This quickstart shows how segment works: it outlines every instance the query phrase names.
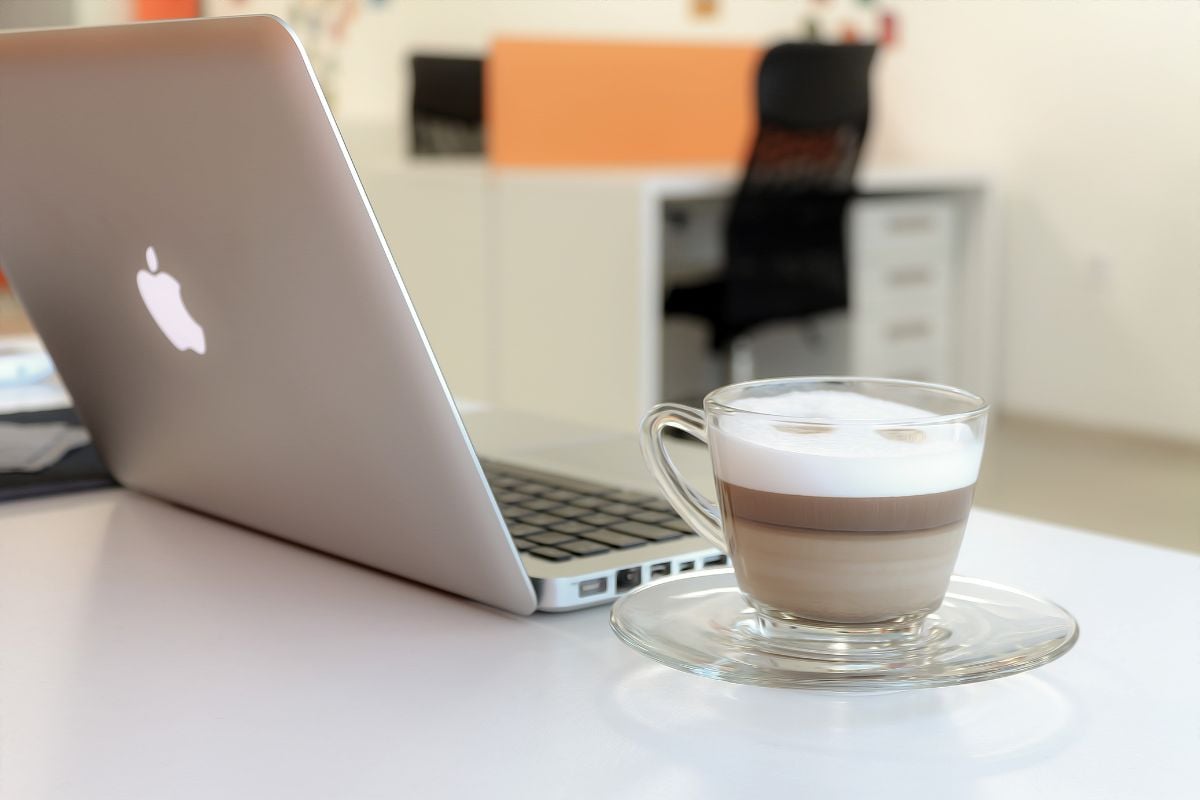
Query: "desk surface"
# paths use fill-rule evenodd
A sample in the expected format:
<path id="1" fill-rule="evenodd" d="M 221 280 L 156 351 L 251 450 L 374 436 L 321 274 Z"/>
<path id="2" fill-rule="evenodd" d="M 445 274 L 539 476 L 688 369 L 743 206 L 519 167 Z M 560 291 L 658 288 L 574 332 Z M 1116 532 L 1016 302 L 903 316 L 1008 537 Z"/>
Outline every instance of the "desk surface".
<path id="1" fill-rule="evenodd" d="M 518 618 L 118 490 L 0 505 L 0 798 L 251 798 L 513 797 L 728 798 L 749 796 L 751 790 L 787 789 L 791 797 L 1169 798 L 1190 796 L 1200 775 L 1200 682 L 1195 679 L 1200 657 L 1200 557 L 983 511 L 974 512 L 959 570 L 1047 595 L 1077 614 L 1083 631 L 1075 651 L 1040 670 L 1001 680 L 947 689 L 855 696 L 728 685 L 659 667 L 619 643 L 607 628 L 607 609 Z M 634 439 L 521 420 L 469 424 L 483 451 L 645 485 Z M 703 470 L 703 453 L 685 449 L 680 459 L 687 472 Z"/>
<path id="2" fill-rule="evenodd" d="M 540 182 L 550 185 L 626 185 L 636 186 L 661 199 L 719 198 L 728 196 L 736 187 L 742 175 L 741 167 L 722 167 L 709 165 L 649 167 L 494 167 L 479 159 L 382 159 L 367 157 L 359 166 L 370 176 L 388 174 L 416 179 Z M 856 174 L 856 186 L 862 192 L 872 194 L 968 192 L 984 190 L 990 179 L 979 170 L 940 165 L 866 165 Z"/>

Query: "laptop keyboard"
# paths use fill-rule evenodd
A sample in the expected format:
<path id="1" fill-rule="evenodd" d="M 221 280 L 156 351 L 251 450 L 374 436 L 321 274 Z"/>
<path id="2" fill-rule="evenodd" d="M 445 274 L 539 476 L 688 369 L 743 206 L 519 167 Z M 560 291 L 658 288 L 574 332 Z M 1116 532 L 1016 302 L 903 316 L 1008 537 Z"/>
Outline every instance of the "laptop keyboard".
<path id="1" fill-rule="evenodd" d="M 553 562 L 560 562 L 677 539 L 698 537 L 661 497 L 545 473 L 483 459 L 482 466 L 519 551 Z"/>

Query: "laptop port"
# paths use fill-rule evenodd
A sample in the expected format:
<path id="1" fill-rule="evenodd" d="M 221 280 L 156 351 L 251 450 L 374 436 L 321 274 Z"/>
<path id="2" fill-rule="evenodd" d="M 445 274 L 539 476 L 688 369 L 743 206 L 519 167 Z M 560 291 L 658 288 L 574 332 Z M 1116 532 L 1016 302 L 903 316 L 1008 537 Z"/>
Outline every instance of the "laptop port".
<path id="1" fill-rule="evenodd" d="M 719 555 L 707 557 L 703 561 L 703 566 L 706 567 L 719 566 L 727 564 L 727 556 L 723 554 Z"/>
<path id="2" fill-rule="evenodd" d="M 692 571 L 695 567 L 695 561 L 686 561 L 680 563 L 678 570 L 680 572 Z"/>
<path id="3" fill-rule="evenodd" d="M 665 576 L 670 575 L 671 571 L 671 566 L 670 562 L 663 562 L 654 564 L 650 568 L 650 579 L 653 580 L 653 579 Z"/>
<path id="4" fill-rule="evenodd" d="M 607 577 L 599 577 L 581 581 L 578 586 L 579 588 L 579 596 L 582 598 L 603 594 L 607 589 L 608 581 Z"/>
<path id="5" fill-rule="evenodd" d="M 625 592 L 637 586 L 641 583 L 641 567 L 633 567 L 620 570 L 616 573 L 616 592 Z"/>

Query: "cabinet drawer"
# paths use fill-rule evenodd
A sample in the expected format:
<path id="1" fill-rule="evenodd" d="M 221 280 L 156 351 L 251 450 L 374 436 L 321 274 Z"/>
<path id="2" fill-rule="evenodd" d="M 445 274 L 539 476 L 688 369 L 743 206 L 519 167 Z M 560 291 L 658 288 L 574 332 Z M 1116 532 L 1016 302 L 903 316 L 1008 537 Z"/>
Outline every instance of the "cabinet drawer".
<path id="1" fill-rule="evenodd" d="M 885 251 L 894 248 L 933 248 L 947 253 L 953 244 L 955 206 L 952 200 L 929 198 L 906 198 L 870 198 L 857 201 L 850 211 L 850 238 L 856 252 Z"/>
<path id="2" fill-rule="evenodd" d="M 945 380 L 949 358 L 949 322 L 946 314 L 933 311 L 928 306 L 914 309 L 892 309 L 885 313 L 865 313 L 855 312 L 851 338 L 851 361 L 854 371 L 858 374 Z"/>
<path id="3" fill-rule="evenodd" d="M 926 254 L 912 254 L 895 251 L 890 253 L 864 254 L 851 270 L 850 303 L 865 313 L 885 313 L 893 309 L 920 310 L 943 315 L 948 313 L 950 298 L 950 267 L 948 258 Z"/>
<path id="4" fill-rule="evenodd" d="M 942 348 L 947 340 L 948 326 L 945 319 L 936 315 L 920 314 L 896 314 L 878 318 L 856 328 L 853 335 L 855 343 L 854 348 L 856 352 L 880 351 L 897 348 Z"/>
<path id="5" fill-rule="evenodd" d="M 944 382 L 949 379 L 950 348 L 946 339 L 928 338 L 921 340 L 907 340 L 902 338 L 897 340 L 872 342 L 869 347 L 859 343 L 852 348 L 851 365 L 854 374 L 863 375 Z"/>
<path id="6" fill-rule="evenodd" d="M 942 354 L 924 352 L 919 354 L 901 353 L 890 354 L 875 361 L 855 365 L 853 371 L 855 375 L 866 377 L 892 378 L 945 384 L 952 383 L 949 370 L 949 359 Z"/>

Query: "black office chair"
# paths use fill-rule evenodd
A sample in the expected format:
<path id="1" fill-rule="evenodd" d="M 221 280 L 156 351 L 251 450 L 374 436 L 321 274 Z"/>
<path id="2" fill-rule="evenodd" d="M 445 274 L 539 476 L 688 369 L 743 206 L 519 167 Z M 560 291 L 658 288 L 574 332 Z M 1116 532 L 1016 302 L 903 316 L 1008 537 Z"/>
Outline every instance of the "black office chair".
<path id="1" fill-rule="evenodd" d="M 771 320 L 804 318 L 824 311 L 846 307 L 847 277 L 844 238 L 845 210 L 854 193 L 853 176 L 867 128 L 869 98 L 868 74 L 875 47 L 854 45 L 782 44 L 766 52 L 757 80 L 759 129 L 727 221 L 724 272 L 718 279 L 701 285 L 676 287 L 666 296 L 665 313 L 702 317 L 712 325 L 712 348 L 725 353 L 732 372 L 734 342 L 755 327 Z"/>

